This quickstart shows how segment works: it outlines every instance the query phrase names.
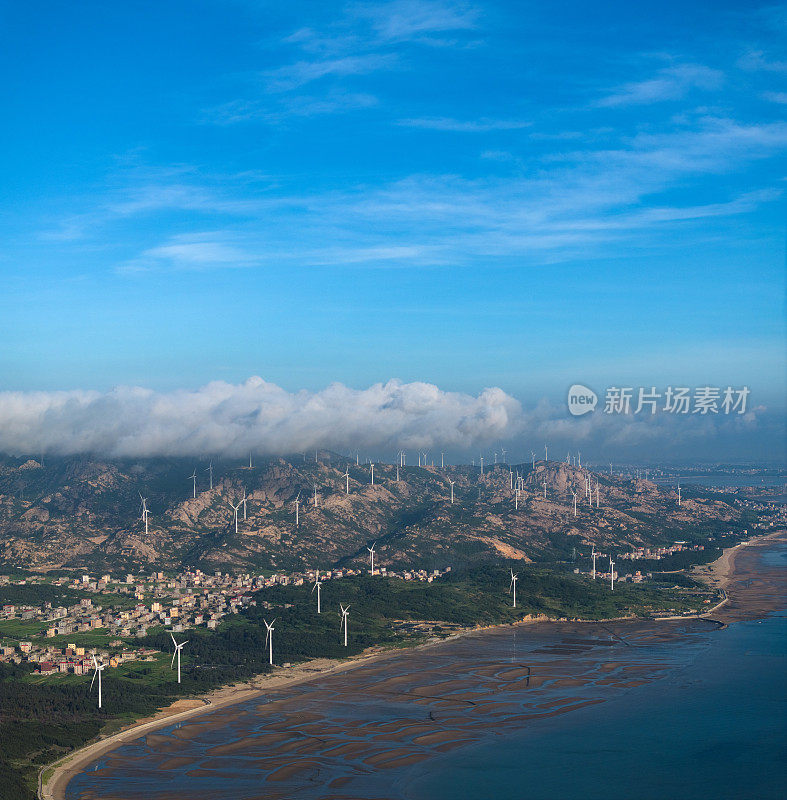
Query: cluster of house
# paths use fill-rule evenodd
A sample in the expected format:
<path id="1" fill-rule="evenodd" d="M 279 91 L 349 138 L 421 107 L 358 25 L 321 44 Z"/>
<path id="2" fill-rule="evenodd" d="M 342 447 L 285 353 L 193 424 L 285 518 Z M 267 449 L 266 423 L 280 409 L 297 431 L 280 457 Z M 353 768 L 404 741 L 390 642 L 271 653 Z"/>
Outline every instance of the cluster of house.
<path id="1" fill-rule="evenodd" d="M 116 667 L 128 661 L 153 661 L 158 651 L 148 648 L 124 648 L 121 641 L 110 642 L 108 646 L 122 648 L 111 653 L 105 650 L 93 648 L 89 649 L 71 642 L 62 648 L 44 644 L 36 644 L 31 641 L 20 641 L 17 646 L 9 645 L 0 645 L 0 661 L 20 664 L 25 662 L 38 664 L 34 672 L 41 675 L 50 675 L 58 673 L 87 674 L 93 670 L 93 656 L 95 655 L 105 664 L 110 667 Z"/>
<path id="2" fill-rule="evenodd" d="M 256 604 L 253 591 L 276 585 L 300 585 L 315 581 L 316 571 L 268 576 L 230 575 L 217 571 L 210 575 L 195 568 L 172 577 L 158 571 L 149 576 L 126 575 L 119 583 L 106 574 L 96 580 L 85 574 L 78 578 L 58 578 L 48 583 L 99 595 L 99 599 L 84 598 L 72 606 L 54 606 L 50 601 L 37 606 L 5 604 L 0 611 L 0 620 L 16 619 L 49 623 L 41 635 L 50 638 L 100 630 L 111 636 L 144 637 L 152 626 L 164 626 L 176 633 L 200 625 L 214 630 L 224 617 Z M 0 646 L 0 661 L 33 661 L 39 663 L 39 673 L 70 672 L 81 674 L 92 667 L 92 657 L 97 651 L 71 644 L 62 649 L 21 640 L 15 645 Z M 102 653 L 104 663 L 114 666 L 124 661 L 150 658 L 153 650 L 125 648 L 113 653 Z M 375 573 L 405 580 L 431 581 L 451 570 L 393 572 L 383 567 Z M 334 580 L 361 574 L 359 569 L 339 569 L 320 572 L 320 580 Z M 106 607 L 98 604 L 101 595 L 132 595 L 136 604 L 129 603 L 130 598 Z M 0 576 L 0 584 L 28 584 L 44 581 L 38 578 L 13 580 L 7 576 Z M 122 647 L 124 643 L 119 640 L 111 644 Z"/>
<path id="3" fill-rule="evenodd" d="M 685 542 L 675 542 L 673 545 L 665 547 L 645 547 L 639 548 L 627 553 L 623 553 L 618 556 L 620 559 L 637 560 L 643 559 L 650 560 L 660 560 L 675 553 L 683 551 L 700 551 L 704 550 L 704 545 L 699 544 L 690 546 Z"/>

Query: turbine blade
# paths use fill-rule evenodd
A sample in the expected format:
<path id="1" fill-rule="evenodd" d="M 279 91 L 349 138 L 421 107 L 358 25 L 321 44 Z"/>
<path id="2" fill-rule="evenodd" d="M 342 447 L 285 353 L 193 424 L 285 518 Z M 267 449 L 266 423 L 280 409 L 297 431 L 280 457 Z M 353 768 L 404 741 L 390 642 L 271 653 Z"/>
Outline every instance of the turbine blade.
<path id="1" fill-rule="evenodd" d="M 174 664 L 175 657 L 177 652 L 177 648 L 174 654 L 173 652 L 173 654 L 171 662 L 171 669 L 173 668 Z"/>
<path id="2" fill-rule="evenodd" d="M 95 681 L 96 675 L 98 674 L 98 670 L 96 668 L 96 670 L 94 673 L 93 678 L 91 681 L 90 689 L 92 690 L 93 685 Z"/>

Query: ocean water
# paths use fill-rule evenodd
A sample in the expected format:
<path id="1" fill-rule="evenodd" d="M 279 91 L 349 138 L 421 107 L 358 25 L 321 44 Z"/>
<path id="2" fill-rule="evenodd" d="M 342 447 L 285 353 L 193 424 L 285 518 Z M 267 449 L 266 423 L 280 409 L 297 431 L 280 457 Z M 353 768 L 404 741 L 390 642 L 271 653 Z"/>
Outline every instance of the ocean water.
<path id="1" fill-rule="evenodd" d="M 544 625 L 496 629 L 343 673 L 176 724 L 116 749 L 70 781 L 68 800 L 157 800 L 228 800 L 357 798 L 387 800 L 488 800 L 595 800 L 762 799 L 787 797 L 787 625 L 783 596 L 779 611 L 759 621 L 736 622 L 721 631 L 705 620 L 641 623 Z M 423 733 L 452 728 L 461 731 L 466 742 L 449 751 L 418 742 Z M 390 748 L 430 755 L 420 762 L 382 769 L 374 759 Z M 760 565 L 770 570 L 787 568 L 787 545 L 777 545 L 758 554 Z M 288 777 L 271 777 L 274 770 L 300 767 Z"/>
<path id="2" fill-rule="evenodd" d="M 698 799 L 782 800 L 787 797 L 787 618 L 780 611 L 761 621 L 737 622 L 714 634 L 689 664 L 672 670 L 664 679 L 631 690 L 602 705 L 549 720 L 526 733 L 506 736 L 429 761 L 428 768 L 413 771 L 403 782 L 399 793 L 407 800 L 430 800 L 434 798 L 516 800 L 635 800 Z M 787 548 L 782 546 L 764 555 L 764 566 L 787 566 Z"/>

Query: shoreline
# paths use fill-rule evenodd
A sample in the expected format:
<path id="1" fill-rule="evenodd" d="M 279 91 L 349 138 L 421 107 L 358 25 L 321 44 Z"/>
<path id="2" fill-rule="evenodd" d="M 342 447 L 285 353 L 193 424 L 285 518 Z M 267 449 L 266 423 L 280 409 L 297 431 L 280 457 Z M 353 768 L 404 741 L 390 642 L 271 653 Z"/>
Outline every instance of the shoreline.
<path id="1" fill-rule="evenodd" d="M 393 648 L 364 653 L 342 660 L 322 658 L 309 661 L 288 668 L 281 667 L 274 673 L 255 677 L 248 681 L 219 688 L 203 695 L 180 699 L 153 715 L 136 721 L 121 729 L 64 756 L 57 761 L 42 767 L 38 776 L 38 796 L 40 800 L 65 800 L 67 784 L 89 764 L 124 744 L 161 728 L 213 711 L 259 697 L 267 691 L 296 686 L 330 674 L 392 658 L 402 651 L 411 652 L 431 648 L 443 643 L 498 628 L 509 628 L 511 624 L 464 628 L 444 638 L 434 638 L 406 648 Z M 724 591 L 724 599 L 711 609 L 699 614 L 679 618 L 706 618 L 729 601 L 726 590 L 733 577 L 736 557 L 746 546 L 764 543 L 785 536 L 785 531 L 780 530 L 726 549 L 718 559 L 710 564 L 694 568 L 688 573 L 712 587 Z M 567 622 L 604 623 L 637 618 L 632 617 L 598 620 L 564 620 L 538 616 L 517 622 L 513 626 L 531 625 L 546 622 L 556 623 Z M 708 570 L 708 574 L 697 574 L 700 569 Z M 181 711 L 184 704 L 196 704 Z"/>

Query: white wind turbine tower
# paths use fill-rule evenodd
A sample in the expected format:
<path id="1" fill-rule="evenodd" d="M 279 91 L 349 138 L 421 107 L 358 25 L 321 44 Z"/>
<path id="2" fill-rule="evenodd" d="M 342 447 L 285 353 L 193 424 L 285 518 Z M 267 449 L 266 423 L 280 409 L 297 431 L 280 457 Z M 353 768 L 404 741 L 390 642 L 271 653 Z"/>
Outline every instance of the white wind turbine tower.
<path id="1" fill-rule="evenodd" d="M 494 463 L 496 466 L 497 462 L 497 455 L 498 455 L 497 451 L 494 451 Z"/>
<path id="2" fill-rule="evenodd" d="M 593 564 L 592 569 L 592 579 L 595 580 L 596 578 L 596 564 L 597 554 L 595 550 L 595 545 L 593 545 L 592 550 L 592 560 Z"/>
<path id="3" fill-rule="evenodd" d="M 518 579 L 518 574 L 514 573 L 512 568 L 511 570 L 511 580 L 509 590 L 509 592 L 513 591 L 513 608 L 516 608 L 516 583 Z"/>
<path id="4" fill-rule="evenodd" d="M 445 452 L 441 451 L 441 469 L 444 468 L 444 453 Z"/>
<path id="5" fill-rule="evenodd" d="M 595 490 L 596 496 L 596 507 L 599 508 L 599 485 L 597 481 Z"/>
<path id="6" fill-rule="evenodd" d="M 532 467 L 534 470 L 535 466 L 535 452 L 533 451 L 531 451 L 532 463 Z"/>
<path id="7" fill-rule="evenodd" d="M 507 463 L 506 458 L 507 451 L 503 448 L 501 448 L 501 451 L 503 463 Z"/>
<path id="8" fill-rule="evenodd" d="M 545 462 L 549 461 L 548 460 L 548 448 L 546 444 L 545 445 Z"/>
<path id="9" fill-rule="evenodd" d="M 483 477 L 484 471 L 484 459 L 482 454 L 480 457 L 480 473 Z"/>
<path id="10" fill-rule="evenodd" d="M 212 461 L 209 462 L 209 466 L 206 470 L 204 470 L 209 472 L 209 484 L 211 491 L 213 488 L 213 468 Z"/>
<path id="11" fill-rule="evenodd" d="M 455 481 L 448 479 L 448 481 L 450 485 L 450 503 L 453 504 L 454 502 L 454 487 Z"/>
<path id="12" fill-rule="evenodd" d="M 373 487 L 374 483 L 374 463 L 371 463 L 370 468 L 371 466 L 371 484 Z"/>
<path id="13" fill-rule="evenodd" d="M 421 454 L 419 450 L 418 455 L 418 467 L 421 467 Z"/>
<path id="14" fill-rule="evenodd" d="M 148 535 L 148 519 L 150 512 L 147 507 L 147 498 L 142 497 L 140 492 L 140 497 L 142 505 L 142 513 L 141 515 L 145 525 L 145 534 Z"/>
<path id="15" fill-rule="evenodd" d="M 317 591 L 317 613 L 320 614 L 321 612 L 321 595 L 320 595 L 322 583 L 319 578 L 319 570 L 317 570 L 316 573 L 314 585 L 313 584 L 312 592 Z"/>
<path id="16" fill-rule="evenodd" d="M 241 502 L 243 506 L 243 518 L 245 522 L 247 519 L 247 503 L 248 497 L 247 497 L 245 488 L 244 487 L 243 497 Z"/>
<path id="17" fill-rule="evenodd" d="M 340 623 L 340 631 L 343 627 L 344 637 L 344 646 L 347 647 L 348 625 L 349 604 L 346 609 L 341 603 L 340 605 L 342 619 Z"/>
<path id="18" fill-rule="evenodd" d="M 681 488 L 679 482 L 677 486 L 678 506 L 681 506 Z"/>
<path id="19" fill-rule="evenodd" d="M 346 482 L 346 493 L 348 496 L 349 492 L 349 466 L 348 466 L 344 475 Z"/>
<path id="20" fill-rule="evenodd" d="M 296 526 L 296 528 L 299 527 L 299 512 L 300 498 L 301 492 L 300 494 L 300 490 L 294 502 L 295 504 Z"/>
<path id="21" fill-rule="evenodd" d="M 187 640 L 179 644 L 175 641 L 174 635 L 170 632 L 171 638 L 175 647 L 171 663 L 171 670 L 177 656 L 177 682 L 181 684 L 181 651 L 187 642 Z"/>
<path id="22" fill-rule="evenodd" d="M 188 479 L 193 481 L 193 498 L 196 498 L 196 471 L 195 469 L 191 477 L 190 475 Z"/>
<path id="23" fill-rule="evenodd" d="M 267 630 L 266 635 L 266 639 L 265 644 L 269 649 L 269 664 L 273 666 L 273 659 L 272 636 L 274 629 L 273 625 L 276 620 L 275 619 L 270 623 L 267 622 L 267 620 L 263 620 Z"/>
<path id="24" fill-rule="evenodd" d="M 228 503 L 234 512 L 234 519 L 235 533 L 238 534 L 238 512 L 242 504 L 242 501 L 237 504 L 237 506 L 232 503 L 233 502 L 228 501 Z"/>
<path id="25" fill-rule="evenodd" d="M 610 476 L 614 475 L 613 474 L 613 467 L 612 463 L 609 464 L 610 472 Z"/>
<path id="26" fill-rule="evenodd" d="M 514 487 L 513 484 L 514 477 L 513 470 L 509 470 L 510 472 L 510 490 L 513 490 Z"/>
<path id="27" fill-rule="evenodd" d="M 253 467 L 252 457 L 252 453 L 250 450 L 249 457 L 249 469 L 252 469 Z"/>
<path id="28" fill-rule="evenodd" d="M 374 576 L 374 559 L 375 547 L 376 543 L 373 543 L 372 548 L 366 547 L 370 554 L 371 570 L 371 575 Z"/>
<path id="29" fill-rule="evenodd" d="M 573 489 L 571 491 L 573 496 L 574 516 L 575 518 L 577 515 L 577 496 L 576 491 L 575 493 Z"/>
<path id="30" fill-rule="evenodd" d="M 314 507 L 317 508 L 318 504 L 317 488 L 316 484 L 313 484 L 313 499 Z"/>
<path id="31" fill-rule="evenodd" d="M 519 491 L 520 491 L 518 487 L 517 487 L 515 491 L 515 510 L 518 510 L 518 505 Z"/>
<path id="32" fill-rule="evenodd" d="M 106 666 L 98 661 L 95 655 L 92 656 L 95 670 L 90 688 L 92 691 L 92 686 L 98 676 L 98 708 L 100 709 L 102 706 L 101 675 Z"/>
<path id="33" fill-rule="evenodd" d="M 545 482 L 543 482 L 544 498 L 545 500 L 547 497 L 547 483 Z"/>
<path id="34" fill-rule="evenodd" d="M 614 591 L 614 579 L 615 575 L 614 570 L 615 563 L 610 556 L 609 562 L 610 566 L 611 589 L 611 591 Z"/>

